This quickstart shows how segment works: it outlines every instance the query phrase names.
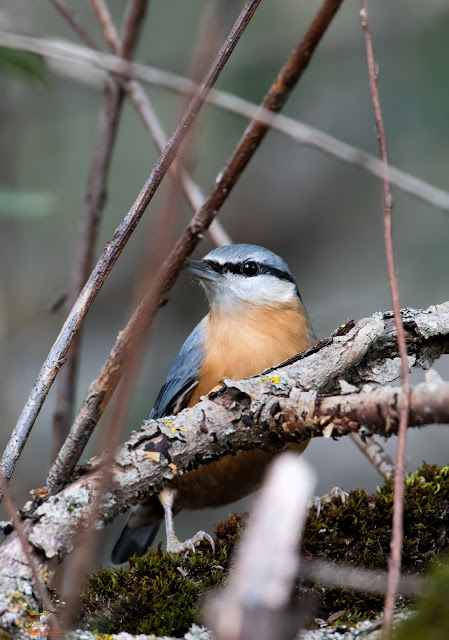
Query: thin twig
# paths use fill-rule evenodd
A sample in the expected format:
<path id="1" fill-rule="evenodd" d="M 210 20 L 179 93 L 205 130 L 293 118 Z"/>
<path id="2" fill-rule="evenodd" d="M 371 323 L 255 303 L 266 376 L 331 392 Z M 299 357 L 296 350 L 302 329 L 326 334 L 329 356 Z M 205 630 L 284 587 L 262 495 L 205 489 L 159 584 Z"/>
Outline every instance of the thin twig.
<path id="1" fill-rule="evenodd" d="M 149 0 L 135 0 L 134 2 L 130 2 L 126 5 L 121 30 L 119 55 L 125 60 L 129 60 L 133 57 L 137 43 L 137 41 L 133 34 L 137 31 L 144 22 Z"/>
<path id="2" fill-rule="evenodd" d="M 410 400 L 409 373 L 405 335 L 400 309 L 398 286 L 395 270 L 391 229 L 392 198 L 389 187 L 388 164 L 386 141 L 377 84 L 378 71 L 375 64 L 369 27 L 365 0 L 361 0 L 360 17 L 365 39 L 369 76 L 369 80 L 375 115 L 377 137 L 379 142 L 380 156 L 384 167 L 383 186 L 383 209 L 384 233 L 390 290 L 393 307 L 401 365 L 400 371 L 401 391 L 399 398 L 399 418 L 398 443 L 394 481 L 392 536 L 389 562 L 388 583 L 384 609 L 383 632 L 385 636 L 389 633 L 393 618 L 395 599 L 399 584 L 403 541 L 403 520 L 405 485 L 405 474 L 404 459 Z"/>
<path id="3" fill-rule="evenodd" d="M 360 433 L 355 433 L 350 436 L 353 442 L 372 464 L 379 474 L 387 478 L 393 477 L 395 466 L 391 458 L 385 451 L 377 439 L 371 434 L 361 436 Z"/>
<path id="4" fill-rule="evenodd" d="M 90 51 L 85 48 L 65 42 L 36 38 L 14 34 L 0 30 L 0 46 L 32 52 L 45 57 L 50 64 L 52 60 L 62 60 L 79 65 L 92 66 L 108 71 L 119 73 L 125 77 L 135 78 L 145 83 L 181 93 L 192 95 L 195 90 L 194 84 L 187 78 L 156 68 L 136 63 L 129 63 L 124 68 L 123 63 L 117 56 Z M 383 175 L 382 162 L 373 155 L 339 140 L 311 126 L 283 115 L 274 115 L 252 103 L 232 94 L 213 89 L 205 100 L 217 107 L 250 118 L 257 117 L 260 121 L 292 138 L 297 142 L 319 150 L 342 161 L 355 166 L 381 179 Z M 389 165 L 389 183 L 405 192 L 445 212 L 449 212 L 449 193 L 404 171 Z M 85 72 L 82 77 L 77 74 L 77 81 L 85 79 Z M 54 70 L 61 72 L 61 67 L 53 66 Z M 66 66 L 63 73 L 67 74 Z"/>
<path id="5" fill-rule="evenodd" d="M 117 229 L 111 241 L 107 244 L 82 291 L 65 322 L 43 365 L 6 448 L 2 460 L 3 473 L 9 479 L 13 472 L 18 459 L 42 405 L 72 342 L 85 316 L 111 270 L 133 232 L 176 155 L 187 133 L 204 103 L 206 95 L 217 79 L 252 17 L 261 0 L 248 0 L 198 91 L 192 99 L 186 111 L 134 203 Z M 176 274 L 179 273 L 186 254 L 176 266 Z M 194 229 L 192 238 L 197 235 Z"/>
<path id="6" fill-rule="evenodd" d="M 167 142 L 167 137 L 149 99 L 140 84 L 135 81 L 129 81 L 123 84 L 137 110 L 144 124 L 149 131 L 159 151 L 163 149 Z M 179 182 L 192 209 L 196 211 L 203 205 L 205 198 L 198 185 L 193 181 L 184 167 L 180 167 L 177 159 L 171 166 L 169 172 L 174 179 Z M 118 54 L 120 43 L 116 29 L 104 0 L 92 0 L 93 7 L 102 26 L 106 40 L 112 52 Z M 222 246 L 233 242 L 218 220 L 214 220 L 209 229 L 209 233 L 213 241 L 218 246 Z"/>
<path id="7" fill-rule="evenodd" d="M 122 81 L 122 86 L 127 92 L 138 112 L 144 124 L 148 129 L 159 151 L 161 153 L 167 143 L 167 137 L 149 99 L 140 84 L 136 81 Z M 194 211 L 198 209 L 203 205 L 205 198 L 199 187 L 183 168 L 179 169 L 177 160 L 175 160 L 169 170 L 170 175 L 180 183 L 188 202 Z M 107 43 L 114 54 L 120 55 L 121 46 L 119 37 L 104 0 L 92 0 L 93 8 L 102 26 Z M 69 8 L 64 5 L 60 0 L 51 0 L 67 20 L 70 15 L 70 23 L 84 43 L 99 52 L 100 52 L 89 33 L 77 20 Z M 232 240 L 218 220 L 214 220 L 208 231 L 213 242 L 218 246 L 223 246 L 232 243 Z M 194 94 L 194 90 L 187 92 L 182 92 L 190 96 Z M 114 75 L 117 81 L 124 76 Z"/>
<path id="8" fill-rule="evenodd" d="M 96 15 L 102 28 L 103 34 L 110 49 L 115 53 L 119 51 L 121 47 L 120 39 L 115 25 L 111 19 L 105 0 L 91 0 L 92 8 Z"/>
<path id="9" fill-rule="evenodd" d="M 176 280 L 187 258 L 200 241 L 204 232 L 208 227 L 267 132 L 268 127 L 254 120 L 244 134 L 227 164 L 217 177 L 214 188 L 201 208 L 192 218 L 186 230 L 163 265 L 148 292 L 125 327 L 119 334 L 115 344 L 97 379 L 93 381 L 89 387 L 87 396 L 78 414 L 58 457 L 50 470 L 47 480 L 47 489 L 54 494 L 68 481 L 96 424 L 104 411 L 122 375 L 124 358 L 141 326 L 146 327 L 150 325 L 154 318 L 160 304 Z M 271 87 L 263 103 L 270 108 L 280 109 L 308 64 L 315 49 L 328 27 L 342 0 L 325 0 L 316 17 L 298 46 L 288 58 L 276 80 Z"/>
<path id="10" fill-rule="evenodd" d="M 116 139 L 125 93 L 119 82 L 113 77 L 106 81 L 103 107 L 100 114 L 87 181 L 82 218 L 78 254 L 71 272 L 73 275 L 66 303 L 66 313 L 70 312 L 87 280 L 92 269 L 99 227 L 106 203 L 106 189 L 110 163 Z M 72 417 L 81 341 L 81 327 L 69 351 L 60 375 L 53 424 L 53 458 L 54 460 L 67 435 Z M 130 4 L 136 9 L 128 11 L 131 19 L 127 22 L 123 37 L 127 46 L 118 44 L 117 51 L 125 59 L 132 55 L 137 42 L 148 0 L 139 0 Z M 71 24 L 76 27 L 86 42 L 94 43 L 87 31 L 72 18 Z M 71 14 L 61 2 L 57 1 L 54 5 L 68 21 Z M 140 21 L 134 18 L 140 16 Z"/>
<path id="11" fill-rule="evenodd" d="M 47 589 L 39 574 L 38 568 L 34 558 L 33 553 L 24 530 L 22 522 L 18 516 L 14 506 L 11 493 L 10 488 L 6 479 L 0 471 L 0 485 L 4 498 L 4 502 L 6 510 L 13 525 L 19 539 L 30 570 L 33 578 L 35 589 L 41 600 L 46 610 L 52 611 L 53 606 L 50 601 Z"/>
<path id="12" fill-rule="evenodd" d="M 346 564 L 341 564 L 319 558 L 303 558 L 300 567 L 300 575 L 322 584 L 329 586 L 368 593 L 385 594 L 387 585 L 388 574 L 384 571 Z M 426 579 L 416 574 L 403 574 L 401 578 L 399 593 L 409 596 L 417 596 L 421 594 Z"/>
<path id="13" fill-rule="evenodd" d="M 105 86 L 104 102 L 97 129 L 89 172 L 82 215 L 77 256 L 71 269 L 72 278 L 65 307 L 66 313 L 70 312 L 91 272 L 99 226 L 102 218 L 106 200 L 106 184 L 123 101 L 123 94 L 120 87 L 110 78 Z M 53 459 L 55 458 L 67 434 L 73 412 L 75 389 L 81 343 L 81 326 L 68 353 L 60 374 L 53 423 Z"/>
<path id="14" fill-rule="evenodd" d="M 54 6 L 71 26 L 80 35 L 82 39 L 89 48 L 96 50 L 100 50 L 95 41 L 75 15 L 61 0 L 50 0 Z"/>
<path id="15" fill-rule="evenodd" d="M 124 81 L 121 77 L 112 74 L 107 80 L 103 110 L 100 115 L 100 122 L 94 147 L 94 151 L 88 178 L 80 246 L 78 261 L 73 269 L 74 277 L 67 305 L 68 313 L 76 300 L 91 271 L 99 226 L 106 202 L 106 190 L 110 164 L 115 143 L 125 95 Z M 60 376 L 54 424 L 55 440 L 55 459 L 67 435 L 72 418 L 74 394 L 81 340 L 81 328 L 73 342 Z M 117 40 L 117 54 L 126 59 L 133 55 L 148 5 L 148 0 L 129 0 L 124 14 L 123 41 Z M 69 569 L 70 584 L 78 586 L 77 576 L 83 576 L 83 561 L 78 558 Z M 84 39 L 89 34 L 84 30 L 81 34 Z M 69 611 L 71 611 L 70 598 L 67 598 Z M 89 547 L 84 550 L 89 557 Z"/>

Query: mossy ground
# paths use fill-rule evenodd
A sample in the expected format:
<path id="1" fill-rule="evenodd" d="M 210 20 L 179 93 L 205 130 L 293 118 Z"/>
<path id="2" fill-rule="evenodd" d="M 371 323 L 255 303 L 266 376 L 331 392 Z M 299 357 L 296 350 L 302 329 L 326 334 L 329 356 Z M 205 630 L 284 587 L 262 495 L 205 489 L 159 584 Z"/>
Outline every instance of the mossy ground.
<path id="1" fill-rule="evenodd" d="M 424 594 L 418 600 L 417 604 L 418 610 L 415 615 L 401 623 L 394 632 L 394 640 L 447 640 L 449 636 L 449 557 L 447 552 L 444 557 L 439 557 L 432 572 Z"/>
<path id="2" fill-rule="evenodd" d="M 126 568 L 101 569 L 89 577 L 83 591 L 81 618 L 91 630 L 106 633 L 117 633 L 122 630 L 134 633 L 154 633 L 158 635 L 182 636 L 193 622 L 197 622 L 202 595 L 210 588 L 222 584 L 229 569 L 229 558 L 247 516 L 232 515 L 225 523 L 217 523 L 215 534 L 216 550 L 214 555 L 207 545 L 201 545 L 196 555 L 190 555 L 187 559 L 153 549 L 145 558 L 132 558 Z M 367 495 L 363 490 L 352 491 L 344 504 L 337 502 L 325 508 L 318 517 L 315 512 L 310 514 L 301 545 L 305 556 L 319 557 L 360 566 L 381 569 L 387 569 L 391 530 L 392 508 L 392 481 L 386 481 L 376 494 Z M 407 479 L 404 519 L 403 571 L 422 571 L 435 556 L 449 547 L 449 467 L 441 468 L 425 464 Z M 381 611 L 384 602 L 382 597 L 339 589 L 329 589 L 315 586 L 314 590 L 319 596 L 321 603 L 317 616 L 326 619 L 335 612 L 342 611 L 337 623 L 348 622 L 353 623 L 361 619 L 372 618 Z"/>

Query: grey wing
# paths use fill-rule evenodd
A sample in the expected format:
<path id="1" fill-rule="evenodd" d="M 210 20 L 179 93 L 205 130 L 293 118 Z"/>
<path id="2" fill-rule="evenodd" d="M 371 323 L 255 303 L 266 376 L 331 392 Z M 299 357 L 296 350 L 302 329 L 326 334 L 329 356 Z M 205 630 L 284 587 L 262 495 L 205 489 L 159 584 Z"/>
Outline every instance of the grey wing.
<path id="1" fill-rule="evenodd" d="M 203 319 L 195 328 L 185 341 L 178 354 L 157 397 L 150 415 L 150 419 L 156 419 L 166 415 L 171 415 L 179 411 L 186 406 L 194 390 L 198 383 L 199 371 L 204 355 L 205 329 L 205 319 Z"/>
<path id="2" fill-rule="evenodd" d="M 180 410 L 187 404 L 198 381 L 199 372 L 204 353 L 205 322 L 203 319 L 196 327 L 186 340 L 168 374 L 167 378 L 158 395 L 149 418 L 156 418 L 175 413 Z M 112 561 L 116 564 L 124 563 L 133 553 L 139 556 L 144 554 L 153 541 L 164 515 L 161 505 L 157 497 L 152 495 L 144 503 L 134 507 L 122 532 L 114 547 L 112 554 Z"/>

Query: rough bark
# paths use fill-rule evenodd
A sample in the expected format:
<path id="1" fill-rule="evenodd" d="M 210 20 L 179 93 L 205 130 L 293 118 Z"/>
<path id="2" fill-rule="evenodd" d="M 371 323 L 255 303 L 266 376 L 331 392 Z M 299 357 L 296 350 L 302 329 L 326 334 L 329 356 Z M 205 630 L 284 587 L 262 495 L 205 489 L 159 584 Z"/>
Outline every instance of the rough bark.
<path id="1" fill-rule="evenodd" d="M 243 381 L 235 382 L 227 380 L 197 405 L 174 416 L 144 423 L 139 432 L 132 432 L 129 440 L 116 451 L 111 484 L 104 498 L 98 524 L 98 529 L 145 496 L 159 491 L 179 474 L 238 450 L 255 448 L 280 449 L 288 442 L 321 436 L 336 437 L 357 431 L 363 425 L 373 432 L 389 436 L 397 431 L 397 396 L 399 388 L 373 386 L 372 381 L 390 383 L 398 374 L 397 350 L 391 313 L 345 324 L 330 338 L 277 368 Z M 86 520 L 102 475 L 102 458 L 92 460 L 78 472 L 78 477 L 56 495 L 47 498 L 42 490 L 23 509 L 24 526 L 41 576 L 47 584 L 55 564 L 74 548 L 78 531 Z M 0 548 L 0 626 L 15 630 L 26 609 L 38 607 L 30 573 L 16 533 L 12 531 Z M 449 301 L 424 311 L 406 310 L 402 312 L 406 330 L 410 362 L 427 368 L 438 355 L 449 352 Z M 411 391 L 410 426 L 449 422 L 449 384 L 430 371 L 426 380 Z M 357 382 L 360 388 L 355 391 L 339 380 Z"/>

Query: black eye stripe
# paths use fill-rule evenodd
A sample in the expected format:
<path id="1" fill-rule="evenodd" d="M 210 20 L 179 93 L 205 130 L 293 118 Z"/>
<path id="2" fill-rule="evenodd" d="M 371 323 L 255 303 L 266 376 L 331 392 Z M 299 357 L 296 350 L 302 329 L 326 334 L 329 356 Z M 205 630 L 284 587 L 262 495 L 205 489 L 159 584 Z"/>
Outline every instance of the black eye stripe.
<path id="1" fill-rule="evenodd" d="M 212 260 L 204 260 L 213 270 L 219 273 L 225 273 L 227 272 L 242 275 L 241 270 L 243 263 L 236 263 L 228 262 L 222 264 Z M 265 264 L 257 263 L 259 268 L 259 274 L 264 274 L 271 275 L 281 280 L 284 280 L 295 284 L 295 280 L 291 274 L 280 269 Z"/>
<path id="2" fill-rule="evenodd" d="M 206 264 L 216 272 L 219 273 L 223 272 L 222 271 L 222 266 L 220 263 L 210 260 L 204 260 L 202 261 Z"/>

